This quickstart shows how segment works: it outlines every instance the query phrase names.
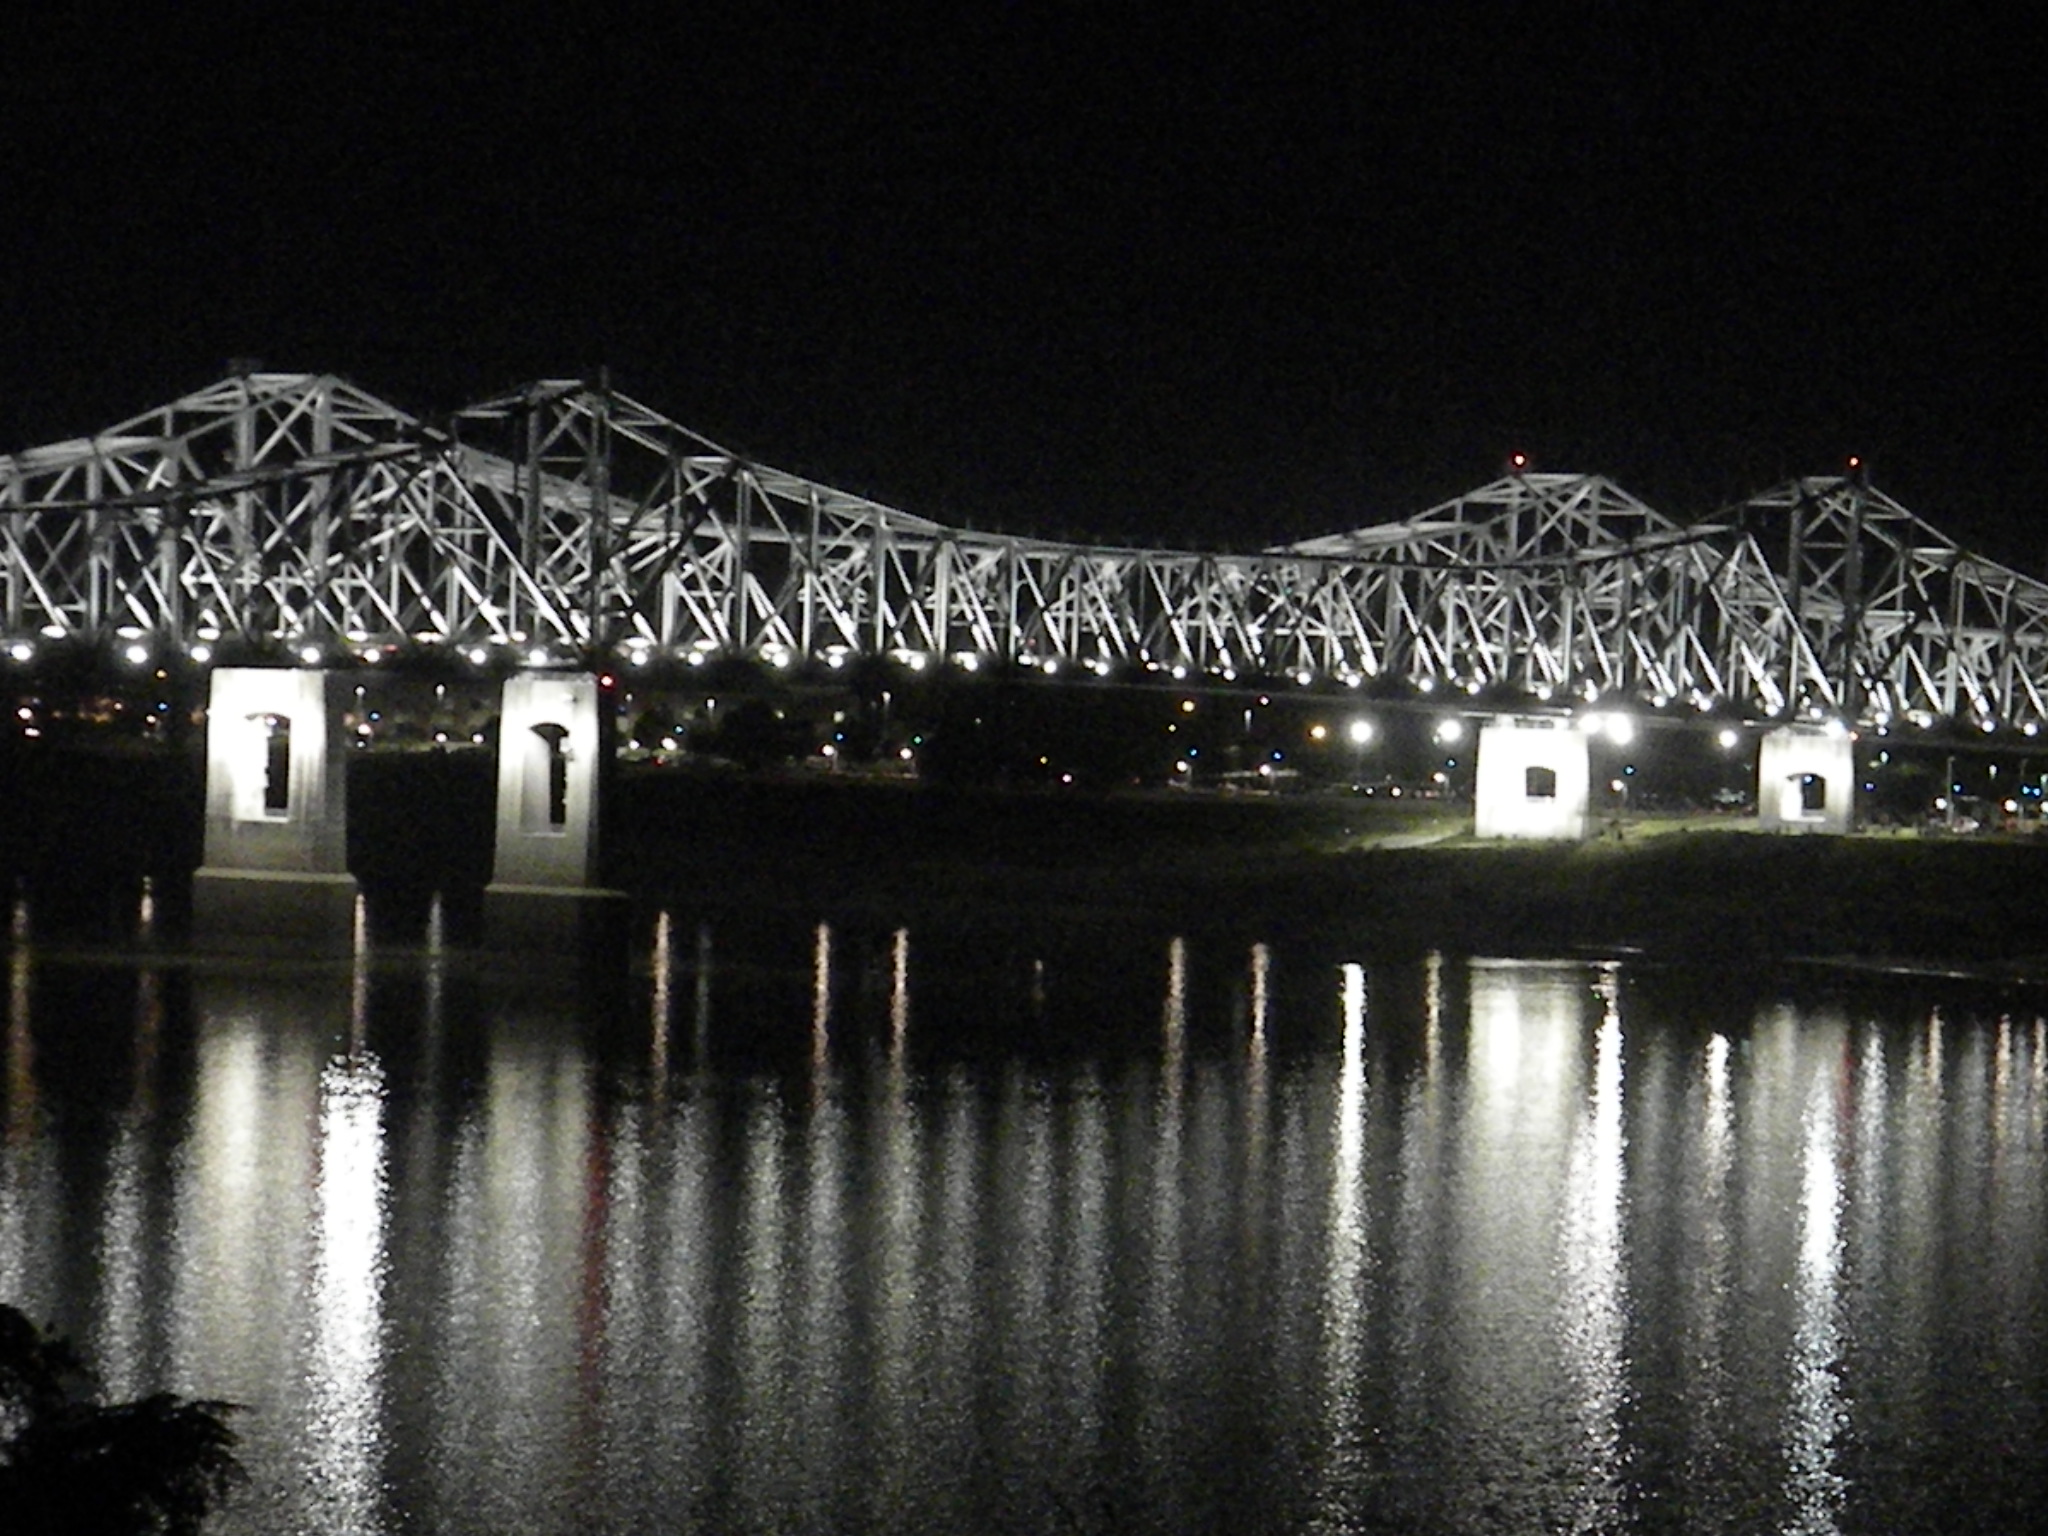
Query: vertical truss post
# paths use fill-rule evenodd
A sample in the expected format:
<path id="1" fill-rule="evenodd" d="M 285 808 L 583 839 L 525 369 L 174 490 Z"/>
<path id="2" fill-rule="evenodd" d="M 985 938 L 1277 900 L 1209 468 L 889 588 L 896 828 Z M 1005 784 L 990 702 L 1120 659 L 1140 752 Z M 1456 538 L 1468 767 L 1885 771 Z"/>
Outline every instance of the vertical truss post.
<path id="1" fill-rule="evenodd" d="M 330 495 L 331 477 L 325 472 L 313 476 L 307 488 L 307 504 L 310 512 L 306 571 L 307 604 L 312 614 L 327 613 L 339 619 L 342 605 L 327 601 L 331 594 L 334 527 L 337 511 L 336 500 Z M 323 386 L 316 391 L 313 416 L 312 452 L 323 457 L 332 450 L 330 395 Z M 301 615 L 301 623 L 309 621 L 311 615 Z"/>
<path id="2" fill-rule="evenodd" d="M 96 634 L 103 632 L 106 621 L 106 589 L 108 585 L 107 554 L 102 527 L 102 514 L 97 504 L 104 493 L 102 462 L 97 457 L 86 467 L 88 495 L 94 504 L 86 514 L 88 574 L 86 626 L 89 632 Z"/>
<path id="3" fill-rule="evenodd" d="M 815 654 L 815 611 L 819 596 L 820 573 L 819 568 L 820 513 L 819 494 L 813 487 L 806 499 L 807 515 L 799 613 L 801 650 L 806 657 Z"/>
<path id="4" fill-rule="evenodd" d="M 733 533 L 732 578 L 727 597 L 727 627 L 734 649 L 743 656 L 747 653 L 750 643 L 746 595 L 750 561 L 751 527 L 751 477 L 742 472 L 735 475 L 736 505 Z"/>
<path id="5" fill-rule="evenodd" d="M 541 565 L 540 534 L 544 488 L 541 463 L 543 445 L 539 403 L 529 395 L 522 412 L 525 438 L 523 463 L 520 468 L 519 525 L 515 564 L 528 570 L 539 570 Z M 520 584 L 516 569 L 508 572 L 505 587 L 505 634 L 516 634 L 525 627 L 520 611 Z"/>
<path id="6" fill-rule="evenodd" d="M 1846 482 L 1849 495 L 1848 538 L 1843 575 L 1841 643 L 1841 672 L 1838 691 L 1841 710 L 1853 717 L 1860 714 L 1865 698 L 1858 662 L 1864 625 L 1863 578 L 1863 551 L 1865 516 L 1864 482 L 1861 473 L 1854 473 Z"/>
<path id="7" fill-rule="evenodd" d="M 594 650 L 607 642 L 604 623 L 604 582 L 608 561 L 608 537 L 610 518 L 610 391 L 608 371 L 600 370 L 599 384 L 592 401 L 592 421 L 587 442 L 585 476 L 589 501 L 587 536 L 588 566 L 584 599 L 586 644 Z"/>
<path id="8" fill-rule="evenodd" d="M 872 576 L 872 615 L 871 648 L 877 655 L 887 649 L 887 564 L 889 556 L 886 519 L 877 513 L 871 524 L 870 568 Z"/>

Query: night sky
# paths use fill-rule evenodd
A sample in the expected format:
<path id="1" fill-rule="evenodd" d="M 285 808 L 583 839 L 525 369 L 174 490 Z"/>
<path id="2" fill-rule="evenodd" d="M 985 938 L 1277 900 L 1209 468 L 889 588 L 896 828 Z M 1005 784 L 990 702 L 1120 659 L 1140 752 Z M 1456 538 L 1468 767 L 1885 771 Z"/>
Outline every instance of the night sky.
<path id="1" fill-rule="evenodd" d="M 1548 469 L 1603 472 L 1680 517 L 1863 452 L 1879 485 L 1957 536 L 2038 572 L 2041 487 L 2041 111 L 2019 44 L 1946 8 L 1919 31 L 1860 29 L 1809 9 L 1639 30 L 1617 8 L 1382 6 L 1320 22 L 1246 4 L 1221 22 L 1133 7 L 839 7 L 829 20 L 753 5 L 673 8 L 658 26 L 580 6 L 453 25 L 366 5 L 321 21 L 255 10 L 233 23 L 13 20 L 0 63 L 0 451 L 87 432 L 223 375 L 231 358 L 341 374 L 408 409 L 437 412 L 534 377 L 609 369 L 620 388 L 719 441 L 771 463 L 946 521 L 1046 535 L 1246 548 L 1399 516 L 1493 478 L 1513 447 Z"/>

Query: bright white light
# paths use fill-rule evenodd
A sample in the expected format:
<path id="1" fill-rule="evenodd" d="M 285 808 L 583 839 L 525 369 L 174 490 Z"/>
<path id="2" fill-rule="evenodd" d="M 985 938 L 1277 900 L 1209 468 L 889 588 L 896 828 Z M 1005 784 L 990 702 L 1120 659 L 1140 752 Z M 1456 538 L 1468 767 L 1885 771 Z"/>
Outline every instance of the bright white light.
<path id="1" fill-rule="evenodd" d="M 978 670 L 980 664 L 979 657 L 973 653 L 960 653 L 955 659 L 958 666 L 965 672 L 972 673 Z"/>
<path id="2" fill-rule="evenodd" d="M 1994 733 L 1998 727 L 1993 719 L 1985 718 L 1980 723 L 1981 730 L 1987 734 Z"/>
<path id="3" fill-rule="evenodd" d="M 1611 792 L 1618 795 L 1624 792 L 1625 786 L 1625 781 L 1619 778 L 1610 779 L 1609 787 Z"/>
<path id="4" fill-rule="evenodd" d="M 9 647 L 9 654 L 12 660 L 23 663 L 33 660 L 34 652 L 33 646 L 26 642 L 16 642 Z"/>
<path id="5" fill-rule="evenodd" d="M 1831 738 L 1838 739 L 1848 735 L 1848 726 L 1838 718 L 1829 718 L 1823 728 L 1824 734 Z"/>
<path id="6" fill-rule="evenodd" d="M 194 644 L 190 649 L 188 653 L 191 660 L 196 663 L 204 664 L 210 661 L 213 653 L 210 647 L 204 644 Z"/>
<path id="7" fill-rule="evenodd" d="M 1171 674 L 1175 680 L 1184 680 L 1187 674 L 1186 666 L 1177 664 L 1171 670 Z"/>
<path id="8" fill-rule="evenodd" d="M 1350 721 L 1347 729 L 1347 734 L 1351 742 L 1355 745 L 1363 746 L 1371 740 L 1373 735 L 1373 724 L 1368 720 L 1361 718 Z"/>
<path id="9" fill-rule="evenodd" d="M 1631 745 L 1636 735 L 1636 726 L 1632 717 L 1624 713 L 1617 712 L 1608 716 L 1605 725 L 1605 733 L 1610 741 L 1616 745 L 1623 746 Z"/>
<path id="10" fill-rule="evenodd" d="M 1308 733 L 1310 739 L 1320 743 L 1328 738 L 1328 728 L 1320 722 L 1310 726 Z"/>
<path id="11" fill-rule="evenodd" d="M 537 668 L 546 667 L 549 663 L 549 655 L 545 648 L 537 647 L 528 652 L 527 660 L 529 665 Z"/>
<path id="12" fill-rule="evenodd" d="M 820 755 L 826 759 L 830 759 L 836 757 L 837 753 L 836 745 L 829 743 L 821 745 L 820 751 Z"/>
<path id="13" fill-rule="evenodd" d="M 926 665 L 926 656 L 920 652 L 910 652 L 904 657 L 905 663 L 912 672 L 922 672 Z"/>
<path id="14" fill-rule="evenodd" d="M 1463 721 L 1453 718 L 1440 721 L 1435 730 L 1435 740 L 1442 745 L 1462 740 L 1464 729 Z"/>
<path id="15" fill-rule="evenodd" d="M 366 663 L 375 664 L 381 660 L 381 652 L 373 647 L 364 649 L 361 653 L 361 660 Z"/>
<path id="16" fill-rule="evenodd" d="M 309 666 L 317 665 L 321 659 L 321 654 L 319 648 L 313 645 L 308 645 L 300 649 L 299 656 L 302 663 Z"/>
<path id="17" fill-rule="evenodd" d="M 644 667 L 647 663 L 649 658 L 647 650 L 637 648 L 629 653 L 629 664 L 635 667 Z"/>
<path id="18" fill-rule="evenodd" d="M 42 627 L 40 632 L 43 637 L 51 639 L 61 639 L 65 637 L 65 630 L 60 626 L 53 624 Z"/>
<path id="19" fill-rule="evenodd" d="M 2016 814 L 2019 808 L 2016 800 L 2008 798 L 2002 802 L 2002 808 L 2007 815 Z"/>
<path id="20" fill-rule="evenodd" d="M 1419 691 L 1426 694 L 1434 691 L 1435 681 L 1434 677 L 1424 677 L 1416 684 Z"/>
<path id="21" fill-rule="evenodd" d="M 905 762 L 911 761 L 913 757 L 913 751 L 911 747 L 907 746 L 899 749 L 898 755 L 899 759 Z"/>
<path id="22" fill-rule="evenodd" d="M 472 665 L 483 666 L 487 660 L 487 651 L 481 647 L 474 647 L 466 652 L 466 658 Z"/>
<path id="23" fill-rule="evenodd" d="M 1057 658 L 1048 657 L 1042 664 L 1042 672 L 1049 677 L 1058 674 L 1059 664 Z"/>
<path id="24" fill-rule="evenodd" d="M 1177 760 L 1174 764 L 1174 771 L 1177 773 L 1186 773 L 1190 771 L 1188 763 L 1183 760 Z"/>
<path id="25" fill-rule="evenodd" d="M 1723 727 L 1717 734 L 1718 745 L 1725 750 L 1732 750 L 1740 743 L 1741 735 L 1737 730 L 1731 727 Z"/>
<path id="26" fill-rule="evenodd" d="M 126 660 L 130 663 L 136 665 L 145 664 L 149 658 L 149 652 L 147 647 L 139 643 L 127 646 L 123 653 Z"/>
<path id="27" fill-rule="evenodd" d="M 1307 686 L 1311 684 L 1313 680 L 1313 674 L 1309 671 L 1304 669 L 1296 674 L 1296 681 L 1302 686 Z"/>

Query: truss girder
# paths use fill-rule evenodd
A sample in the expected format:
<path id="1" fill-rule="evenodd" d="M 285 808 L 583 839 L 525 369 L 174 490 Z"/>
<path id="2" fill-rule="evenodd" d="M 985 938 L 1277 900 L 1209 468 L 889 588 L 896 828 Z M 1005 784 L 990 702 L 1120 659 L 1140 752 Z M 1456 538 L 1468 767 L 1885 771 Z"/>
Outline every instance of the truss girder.
<path id="1" fill-rule="evenodd" d="M 1512 475 L 1411 517 L 1246 555 L 1069 544 L 956 529 L 748 461 L 599 383 L 546 380 L 429 425 L 329 375 L 258 374 L 226 380 L 94 436 L 0 458 L 0 631 L 13 638 L 146 635 L 183 643 L 224 634 L 255 641 L 728 652 L 779 660 L 900 653 L 1232 675 L 1398 680 L 1466 691 L 1685 699 L 1764 713 L 1814 708 L 1870 719 L 1913 713 L 2038 723 L 2048 691 L 2048 585 L 1964 550 L 1891 499 L 1851 478 L 1797 480 L 1692 526 L 1673 521 L 1599 476 Z"/>

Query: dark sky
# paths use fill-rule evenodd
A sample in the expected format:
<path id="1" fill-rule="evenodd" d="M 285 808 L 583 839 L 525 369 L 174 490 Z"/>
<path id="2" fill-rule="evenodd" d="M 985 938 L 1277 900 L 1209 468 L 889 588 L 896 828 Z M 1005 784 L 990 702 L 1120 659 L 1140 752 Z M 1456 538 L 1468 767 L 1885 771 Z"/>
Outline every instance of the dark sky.
<path id="1" fill-rule="evenodd" d="M 235 23 L 15 20 L 0 65 L 0 450 L 88 431 L 222 375 L 230 357 L 340 374 L 411 409 L 442 410 L 531 377 L 610 368 L 620 387 L 711 436 L 773 463 L 942 519 L 1039 533 L 1247 547 L 1399 515 L 1492 478 L 1512 446 L 1549 469 L 1602 471 L 1682 517 L 1860 450 L 1885 488 L 1955 534 L 2036 569 L 2041 493 L 2041 110 L 2017 43 L 1949 8 L 1919 32 L 1863 30 L 1806 8 L 1644 31 L 1617 7 L 1382 5 L 1321 23 L 1247 4 L 1219 23 L 1158 7 L 891 7 L 887 24 L 856 8 L 674 7 L 659 26 L 565 5 L 546 23 L 506 10 L 460 26 L 366 4 L 323 23 L 257 10 Z"/>

